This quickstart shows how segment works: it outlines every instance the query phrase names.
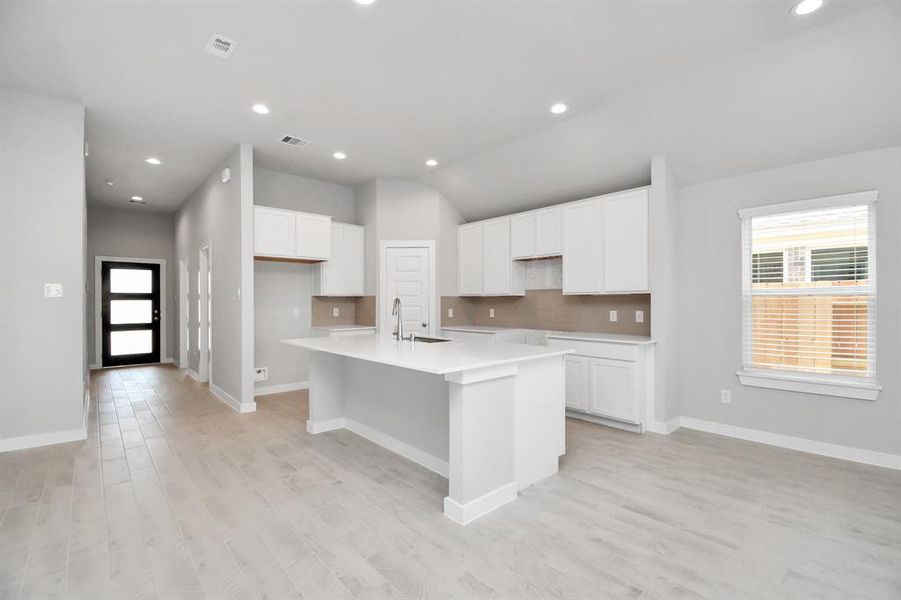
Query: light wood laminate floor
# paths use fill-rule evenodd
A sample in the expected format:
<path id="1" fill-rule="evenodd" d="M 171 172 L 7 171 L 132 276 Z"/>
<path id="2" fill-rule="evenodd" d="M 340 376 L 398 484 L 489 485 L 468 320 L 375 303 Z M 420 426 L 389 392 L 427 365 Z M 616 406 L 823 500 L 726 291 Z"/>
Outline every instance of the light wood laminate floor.
<path id="1" fill-rule="evenodd" d="M 567 422 L 567 449 L 559 474 L 523 492 L 517 501 L 464 528 L 441 515 L 446 480 L 348 432 L 306 434 L 307 394 L 300 392 L 258 398 L 257 413 L 238 415 L 173 367 L 146 367 L 95 372 L 88 441 L 0 454 L 0 598 L 314 598 L 689 599 L 901 599 L 901 473 L 693 432 L 638 436 L 576 421 Z"/>

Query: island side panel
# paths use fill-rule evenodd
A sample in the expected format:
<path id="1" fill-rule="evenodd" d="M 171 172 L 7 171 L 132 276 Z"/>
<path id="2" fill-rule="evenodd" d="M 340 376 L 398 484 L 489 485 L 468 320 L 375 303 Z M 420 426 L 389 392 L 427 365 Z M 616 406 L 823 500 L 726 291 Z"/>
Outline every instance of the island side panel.
<path id="1" fill-rule="evenodd" d="M 522 362 L 519 366 L 519 372 L 515 380 L 515 433 L 515 477 L 520 490 L 557 473 L 559 458 L 565 451 L 565 380 L 563 355 Z"/>
<path id="2" fill-rule="evenodd" d="M 322 352 L 310 351 L 310 362 L 309 417 L 307 423 L 307 431 L 314 434 L 346 427 L 345 410 L 345 358 Z"/>

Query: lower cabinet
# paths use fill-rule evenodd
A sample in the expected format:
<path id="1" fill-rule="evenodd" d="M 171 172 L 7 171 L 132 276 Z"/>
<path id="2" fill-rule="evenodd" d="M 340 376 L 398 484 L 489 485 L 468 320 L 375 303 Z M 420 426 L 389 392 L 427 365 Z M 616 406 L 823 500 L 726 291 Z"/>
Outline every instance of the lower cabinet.
<path id="1" fill-rule="evenodd" d="M 583 411 L 588 411 L 590 395 L 589 368 L 590 358 L 576 355 L 567 355 L 565 358 L 565 404 L 568 409 Z"/>
<path id="2" fill-rule="evenodd" d="M 619 360 L 592 358 L 589 365 L 590 385 L 589 404 L 588 411 L 595 414 L 635 424 L 641 423 L 639 411 L 638 371 L 637 363 Z"/>

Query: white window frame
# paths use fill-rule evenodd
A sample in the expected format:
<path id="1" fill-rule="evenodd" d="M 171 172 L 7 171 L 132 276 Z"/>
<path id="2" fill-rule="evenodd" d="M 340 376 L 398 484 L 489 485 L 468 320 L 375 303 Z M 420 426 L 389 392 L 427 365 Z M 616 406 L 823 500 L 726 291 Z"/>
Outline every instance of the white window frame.
<path id="1" fill-rule="evenodd" d="M 747 352 L 750 332 L 747 325 L 750 321 L 746 313 L 749 304 L 744 297 L 750 293 L 751 277 L 751 217 L 810 210 L 826 209 L 832 207 L 869 204 L 870 247 L 868 245 L 869 275 L 875 298 L 876 280 L 876 231 L 875 204 L 878 198 L 878 191 L 867 191 L 785 203 L 774 204 L 738 210 L 742 232 L 742 283 L 743 305 L 742 346 L 742 367 L 737 373 L 740 383 L 747 386 L 875 401 L 882 388 L 875 380 L 875 363 L 873 377 L 850 377 L 749 367 Z M 876 315 L 874 310 L 872 323 L 875 330 Z"/>

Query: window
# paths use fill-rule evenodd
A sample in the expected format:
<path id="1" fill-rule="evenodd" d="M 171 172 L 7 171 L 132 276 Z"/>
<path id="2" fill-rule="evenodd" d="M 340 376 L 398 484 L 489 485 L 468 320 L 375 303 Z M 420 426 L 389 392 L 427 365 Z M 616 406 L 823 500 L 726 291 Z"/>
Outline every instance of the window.
<path id="1" fill-rule="evenodd" d="M 876 192 L 867 192 L 828 198 L 742 210 L 744 323 L 743 328 L 743 368 L 739 375 L 743 384 L 835 395 L 874 399 L 879 388 L 875 384 L 875 304 L 876 300 L 874 203 Z"/>

